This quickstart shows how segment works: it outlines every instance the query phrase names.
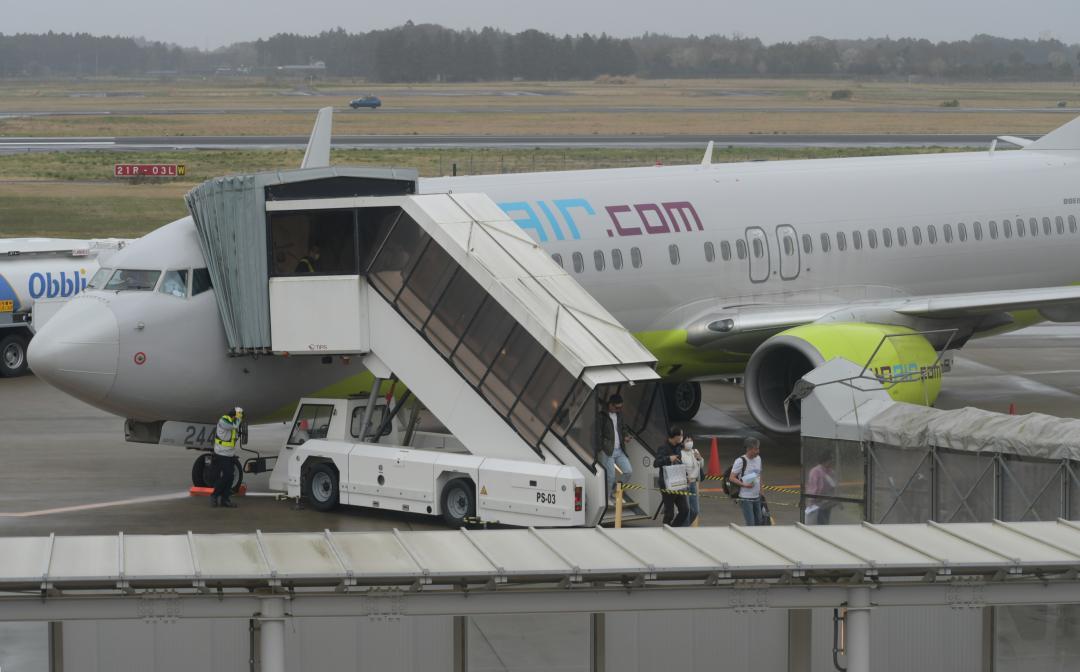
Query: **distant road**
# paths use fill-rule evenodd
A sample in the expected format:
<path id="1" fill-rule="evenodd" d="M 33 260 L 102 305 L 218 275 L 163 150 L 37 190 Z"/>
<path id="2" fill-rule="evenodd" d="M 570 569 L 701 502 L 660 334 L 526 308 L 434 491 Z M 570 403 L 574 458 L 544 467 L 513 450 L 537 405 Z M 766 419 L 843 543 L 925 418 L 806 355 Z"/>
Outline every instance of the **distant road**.
<path id="1" fill-rule="evenodd" d="M 421 149 L 426 148 L 466 149 L 498 148 L 511 149 L 534 148 L 703 148 L 711 139 L 718 146 L 761 147 L 910 147 L 915 146 L 988 147 L 995 136 L 958 134 L 944 135 L 936 134 L 914 135 L 887 134 L 779 135 L 670 135 L 509 136 L 334 135 L 333 146 L 337 148 Z M 121 151 L 196 149 L 281 149 L 306 147 L 307 136 L 178 136 L 174 137 L 0 137 L 0 153 L 102 149 Z"/>

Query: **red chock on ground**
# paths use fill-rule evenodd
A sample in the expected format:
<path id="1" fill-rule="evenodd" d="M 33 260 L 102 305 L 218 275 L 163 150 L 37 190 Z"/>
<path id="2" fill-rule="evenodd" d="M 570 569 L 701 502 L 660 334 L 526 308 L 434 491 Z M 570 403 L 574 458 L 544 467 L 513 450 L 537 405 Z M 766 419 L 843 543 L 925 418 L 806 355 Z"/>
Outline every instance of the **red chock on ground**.
<path id="1" fill-rule="evenodd" d="M 212 495 L 214 489 L 211 487 L 202 487 L 192 486 L 189 490 L 189 496 L 208 496 Z M 241 484 L 237 492 L 233 493 L 238 496 L 242 496 L 246 494 L 248 486 Z"/>
<path id="2" fill-rule="evenodd" d="M 711 443 L 711 447 L 709 460 L 707 468 L 707 476 L 715 478 L 722 476 L 722 471 L 720 465 L 720 461 L 718 451 L 718 441 L 717 437 L 713 437 Z"/>

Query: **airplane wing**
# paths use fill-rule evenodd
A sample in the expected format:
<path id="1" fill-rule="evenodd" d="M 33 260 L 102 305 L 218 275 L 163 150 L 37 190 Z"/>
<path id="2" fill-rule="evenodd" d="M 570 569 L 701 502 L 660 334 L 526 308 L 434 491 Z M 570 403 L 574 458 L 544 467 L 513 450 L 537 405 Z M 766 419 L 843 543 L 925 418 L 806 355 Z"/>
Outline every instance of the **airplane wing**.
<path id="1" fill-rule="evenodd" d="M 917 296 L 805 305 L 759 304 L 735 306 L 695 319 L 687 328 L 687 340 L 691 345 L 729 347 L 737 343 L 739 350 L 753 349 L 759 343 L 775 333 L 797 326 L 818 322 L 856 321 L 911 326 L 913 319 L 938 320 L 967 328 L 972 332 L 1007 325 L 1013 320 L 1007 313 L 1018 310 L 1040 310 L 1046 319 L 1056 321 L 1080 321 L 1080 286 L 1054 287 Z"/>
<path id="2" fill-rule="evenodd" d="M 302 163 L 301 168 L 329 167 L 330 163 L 330 153 L 333 107 L 324 107 L 319 110 L 305 153 Z"/>

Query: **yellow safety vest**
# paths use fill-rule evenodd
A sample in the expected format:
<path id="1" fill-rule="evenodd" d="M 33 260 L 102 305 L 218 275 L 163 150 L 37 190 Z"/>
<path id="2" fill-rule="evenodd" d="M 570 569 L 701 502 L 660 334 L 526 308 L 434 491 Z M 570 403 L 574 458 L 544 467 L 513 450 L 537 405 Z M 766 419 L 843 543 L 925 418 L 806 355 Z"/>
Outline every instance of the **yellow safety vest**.
<path id="1" fill-rule="evenodd" d="M 219 423 L 224 422 L 232 426 L 229 440 L 222 440 L 217 434 L 215 429 L 215 444 L 225 448 L 231 448 L 235 446 L 237 435 L 236 420 L 227 415 L 220 418 Z"/>

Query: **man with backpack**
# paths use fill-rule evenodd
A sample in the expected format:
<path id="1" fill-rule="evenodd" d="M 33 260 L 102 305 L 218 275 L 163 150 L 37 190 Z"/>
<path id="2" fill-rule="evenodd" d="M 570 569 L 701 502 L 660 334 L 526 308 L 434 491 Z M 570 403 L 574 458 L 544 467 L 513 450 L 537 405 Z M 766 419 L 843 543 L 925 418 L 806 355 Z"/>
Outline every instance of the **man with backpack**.
<path id="1" fill-rule="evenodd" d="M 760 441 L 753 437 L 747 437 L 744 441 L 744 454 L 735 459 L 726 477 L 730 495 L 738 501 L 743 513 L 746 526 L 768 525 L 768 522 L 763 511 L 761 492 L 762 463 L 760 455 Z"/>

